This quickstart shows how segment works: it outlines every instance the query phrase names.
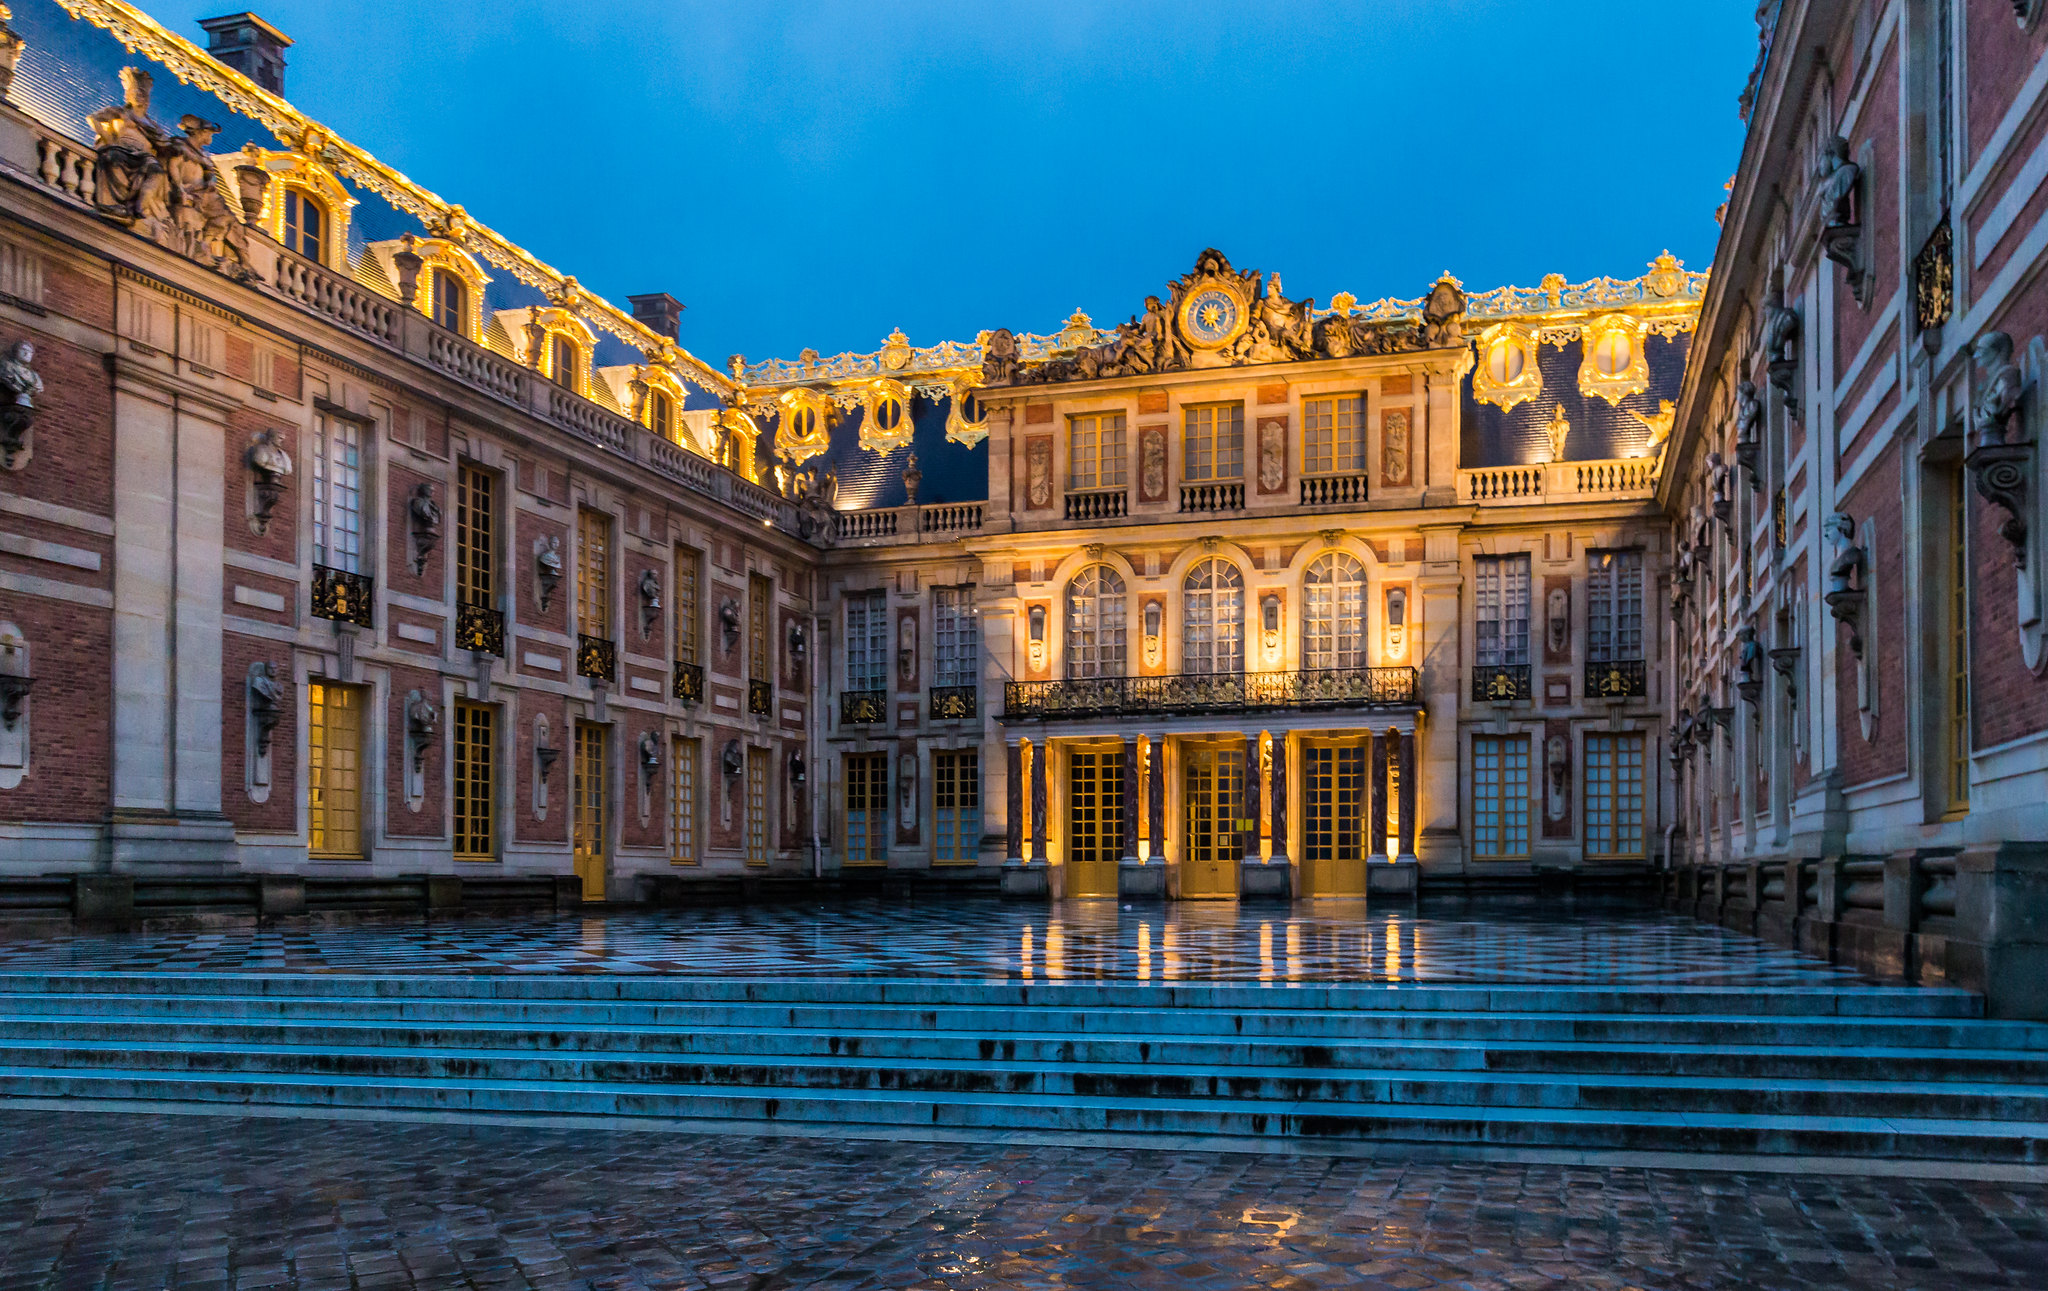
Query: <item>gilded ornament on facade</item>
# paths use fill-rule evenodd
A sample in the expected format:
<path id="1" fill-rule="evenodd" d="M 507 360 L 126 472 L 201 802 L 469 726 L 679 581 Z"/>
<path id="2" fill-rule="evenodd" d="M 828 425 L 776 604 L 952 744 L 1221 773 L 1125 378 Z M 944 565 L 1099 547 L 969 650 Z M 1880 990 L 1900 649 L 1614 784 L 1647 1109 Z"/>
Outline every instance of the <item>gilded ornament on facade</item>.
<path id="1" fill-rule="evenodd" d="M 775 441 L 776 454 L 798 465 L 829 449 L 829 429 L 833 406 L 829 397 L 809 387 L 795 387 L 783 393 L 778 400 L 780 415 Z"/>
<path id="2" fill-rule="evenodd" d="M 879 378 L 868 383 L 862 393 L 863 418 L 859 434 L 860 446 L 871 451 L 886 453 L 910 443 L 912 435 L 911 399 L 913 394 L 905 384 L 892 378 Z"/>
<path id="3" fill-rule="evenodd" d="M 973 392 L 975 387 L 972 378 L 964 377 L 955 380 L 951 384 L 945 433 L 947 440 L 972 449 L 987 439 L 989 430 L 986 414 Z"/>
<path id="4" fill-rule="evenodd" d="M 1479 342 L 1479 360 L 1473 372 L 1473 391 L 1476 401 L 1498 405 L 1506 411 L 1539 395 L 1543 387 L 1537 359 L 1537 342 L 1535 334 L 1523 324 L 1504 322 L 1489 326 L 1481 335 Z"/>
<path id="5" fill-rule="evenodd" d="M 1555 462 L 1564 461 L 1567 442 L 1571 426 L 1562 404 L 1554 406 L 1552 416 L 1544 427 L 1550 451 L 1550 461 Z"/>
<path id="6" fill-rule="evenodd" d="M 1608 314 L 1587 323 L 1582 330 L 1582 361 L 1579 376 L 1579 389 L 1583 395 L 1601 397 L 1618 406 L 1622 398 L 1647 390 L 1649 382 L 1643 343 L 1644 328 L 1638 320 L 1622 314 Z"/>
<path id="7" fill-rule="evenodd" d="M 914 352 L 908 341 L 907 336 L 899 328 L 892 331 L 879 352 L 879 362 L 884 369 L 891 372 L 901 372 L 910 365 Z"/>

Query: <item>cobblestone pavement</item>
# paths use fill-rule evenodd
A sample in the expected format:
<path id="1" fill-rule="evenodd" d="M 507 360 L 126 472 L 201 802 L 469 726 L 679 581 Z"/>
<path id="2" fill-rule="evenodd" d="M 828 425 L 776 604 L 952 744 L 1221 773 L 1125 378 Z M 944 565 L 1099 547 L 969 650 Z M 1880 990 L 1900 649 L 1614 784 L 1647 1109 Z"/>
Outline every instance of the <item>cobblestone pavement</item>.
<path id="1" fill-rule="evenodd" d="M 851 900 L 826 906 L 782 905 L 380 924 L 285 926 L 0 938 L 0 970 L 271 973 L 595 973 L 797 977 L 871 976 L 1051 981 L 1416 982 L 1774 987 L 1854 983 L 1855 974 L 1753 938 L 1627 900 L 1509 899 L 1373 905 L 1140 904 L 1134 908 L 1107 901 L 1030 905 L 984 900 L 917 902 Z"/>
<path id="2" fill-rule="evenodd" d="M 1414 1164 L 1162 1151 L 740 1138 L 538 1128 L 0 1111 L 0 1287 L 363 1288 L 945 1288 L 1738 1288 L 2041 1287 L 2048 1264 L 2048 1186 L 1496 1164 Z"/>

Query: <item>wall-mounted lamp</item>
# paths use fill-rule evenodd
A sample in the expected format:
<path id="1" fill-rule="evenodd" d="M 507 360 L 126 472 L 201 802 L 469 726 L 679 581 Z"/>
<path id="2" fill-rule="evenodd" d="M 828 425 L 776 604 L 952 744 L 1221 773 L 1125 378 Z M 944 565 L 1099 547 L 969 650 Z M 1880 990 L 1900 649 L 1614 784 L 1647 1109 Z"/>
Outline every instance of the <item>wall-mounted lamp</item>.
<path id="1" fill-rule="evenodd" d="M 791 782 L 798 785 L 805 784 L 807 770 L 805 761 L 800 750 L 793 750 L 789 758 L 788 769 Z"/>
<path id="2" fill-rule="evenodd" d="M 1277 656 L 1280 649 L 1281 598 L 1278 593 L 1269 592 L 1261 598 L 1261 614 L 1264 650 L 1268 656 Z"/>
<path id="3" fill-rule="evenodd" d="M 1047 611 L 1044 605 L 1032 605 L 1028 612 L 1028 633 L 1030 665 L 1034 670 L 1044 669 L 1046 660 L 1046 625 Z"/>
<path id="4" fill-rule="evenodd" d="M 1389 657 L 1398 659 L 1405 655 L 1405 615 L 1407 594 L 1405 588 L 1390 588 L 1386 594 L 1386 652 Z"/>
<path id="5" fill-rule="evenodd" d="M 1148 601 L 1144 607 L 1143 649 L 1145 662 L 1148 667 L 1159 666 L 1162 646 L 1161 635 L 1163 608 L 1159 601 Z"/>
<path id="6" fill-rule="evenodd" d="M 738 740 L 730 740 L 723 750 L 721 759 L 724 772 L 728 777 L 736 777 L 743 773 L 744 767 L 744 755 Z"/>

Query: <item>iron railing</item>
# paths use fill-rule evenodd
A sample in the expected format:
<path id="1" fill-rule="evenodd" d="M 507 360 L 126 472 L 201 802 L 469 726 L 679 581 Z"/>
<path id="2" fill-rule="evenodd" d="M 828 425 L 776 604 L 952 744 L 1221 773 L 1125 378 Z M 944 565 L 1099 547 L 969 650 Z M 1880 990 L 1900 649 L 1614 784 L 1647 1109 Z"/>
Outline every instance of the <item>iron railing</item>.
<path id="1" fill-rule="evenodd" d="M 1585 665 L 1584 683 L 1586 695 L 1591 698 L 1608 699 L 1621 699 L 1642 697 L 1647 694 L 1647 666 L 1644 660 L 1589 661 Z"/>
<path id="2" fill-rule="evenodd" d="M 1125 715 L 1163 715 L 1249 711 L 1263 709 L 1384 708 L 1419 706 L 1419 674 L 1413 666 L 1256 673 L 1183 674 L 1152 677 L 1077 678 L 1043 682 L 1008 682 L 1002 721 L 1082 718 Z"/>
<path id="3" fill-rule="evenodd" d="M 671 689 L 672 697 L 684 703 L 701 706 L 704 701 L 705 681 L 703 665 L 678 661 L 674 663 Z"/>
<path id="4" fill-rule="evenodd" d="M 366 628 L 373 627 L 373 605 L 374 579 L 369 575 L 315 564 L 313 568 L 312 597 L 312 613 L 317 617 L 353 623 Z"/>
<path id="5" fill-rule="evenodd" d="M 504 640 L 504 617 L 501 611 L 480 605 L 463 604 L 458 606 L 456 630 L 457 647 L 475 652 L 503 658 L 505 653 Z"/>
<path id="6" fill-rule="evenodd" d="M 752 715 L 766 716 L 771 713 L 773 688 L 772 683 L 762 680 L 749 680 L 747 710 Z"/>
<path id="7" fill-rule="evenodd" d="M 840 718 L 843 725 L 866 725 L 883 723 L 886 719 L 886 690 L 878 689 L 848 690 L 841 692 Z"/>
<path id="8" fill-rule="evenodd" d="M 972 719 L 978 715 L 978 686 L 971 684 L 966 685 L 936 686 L 929 689 L 928 710 L 930 719 L 936 721 Z"/>
<path id="9" fill-rule="evenodd" d="M 616 680 L 617 666 L 617 645 L 608 639 L 579 633 L 576 660 L 578 676 L 609 682 Z"/>
<path id="10" fill-rule="evenodd" d="M 1475 667 L 1472 673 L 1472 686 L 1471 697 L 1474 702 L 1504 702 L 1530 699 L 1532 695 L 1531 666 L 1527 664 L 1510 665 L 1487 665 Z"/>

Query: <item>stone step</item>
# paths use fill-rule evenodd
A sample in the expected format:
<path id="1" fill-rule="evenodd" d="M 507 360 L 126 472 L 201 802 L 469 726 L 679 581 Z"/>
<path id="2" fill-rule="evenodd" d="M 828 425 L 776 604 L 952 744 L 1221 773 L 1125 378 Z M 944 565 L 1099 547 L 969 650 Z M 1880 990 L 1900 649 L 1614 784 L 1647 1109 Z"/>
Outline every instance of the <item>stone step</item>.
<path id="1" fill-rule="evenodd" d="M 307 1049 L 486 1050 L 501 1053 L 880 1059 L 915 1061 L 1057 1064 L 1162 1064 L 1218 1071 L 1243 1067 L 1386 1071 L 1450 1070 L 1565 1074 L 1664 1075 L 1754 1080 L 1960 1080 L 2048 1085 L 2048 1052 L 1957 1048 L 1861 1047 L 1846 1051 L 1837 1045 L 1639 1043 L 1592 1041 L 1336 1039 L 1305 1043 L 1289 1039 L 1183 1037 L 1154 1032 L 1076 1034 L 1013 1032 L 991 1035 L 932 1029 L 809 1029 L 777 1025 L 643 1024 L 534 1028 L 497 1018 L 421 1023 L 313 1018 L 287 1021 L 54 1014 L 0 1015 L 0 1043 L 273 1046 Z"/>
<path id="2" fill-rule="evenodd" d="M 744 1051 L 681 1058 L 601 1051 L 562 1055 L 511 1049 L 423 1050 L 389 1046 L 325 1047 L 189 1043 L 103 1044 L 57 1039 L 39 1044 L 17 1041 L 0 1044 L 0 1067 L 146 1070 L 165 1076 L 262 1073 L 316 1080 L 338 1077 L 409 1080 L 467 1077 L 523 1084 L 545 1083 L 1012 1094 L 1078 1097 L 1244 1100 L 1348 1106 L 1392 1103 L 1458 1106 L 1591 1108 L 1813 1116 L 1934 1117 L 1959 1120 L 2048 1121 L 2048 1086 L 1966 1081 L 1779 1079 L 1764 1084 L 1693 1075 L 1609 1075 L 1447 1070 L 1306 1069 L 1283 1065 L 1214 1069 L 1158 1063 L 1043 1064 L 1013 1061 L 780 1056 L 768 1060 Z"/>
<path id="3" fill-rule="evenodd" d="M 1420 1103 L 1349 1106 L 1252 1099 L 1133 1098 L 961 1092 L 940 1095 L 892 1090 L 739 1090 L 732 1087 L 492 1080 L 465 1077 L 411 1078 L 245 1073 L 167 1074 L 143 1070 L 0 1066 L 0 1087 L 13 1099 L 63 1100 L 81 1110 L 133 1103 L 451 1113 L 481 1117 L 552 1116 L 633 1117 L 704 1123 L 740 1121 L 816 1127 L 819 1133 L 921 1137 L 949 1132 L 1162 1135 L 1617 1151 L 1662 1151 L 1902 1158 L 2035 1164 L 2048 1163 L 2048 1123 L 1859 1115 L 1815 1116 L 1546 1107 L 1472 1107 Z"/>
<path id="4" fill-rule="evenodd" d="M 730 977 L 630 976 L 598 973 L 516 976 L 165 973 L 53 974 L 0 973 L 0 998 L 52 994 L 402 998 L 907 1005 L 1008 1008 L 1042 1006 L 1086 1010 L 1109 1008 L 1349 1010 L 1541 1013 L 1970 1018 L 1981 1016 L 1981 999 L 1967 992 L 1943 988 L 1864 986 L 1778 988 L 1472 985 L 1031 983 L 938 979 L 750 979 Z"/>

